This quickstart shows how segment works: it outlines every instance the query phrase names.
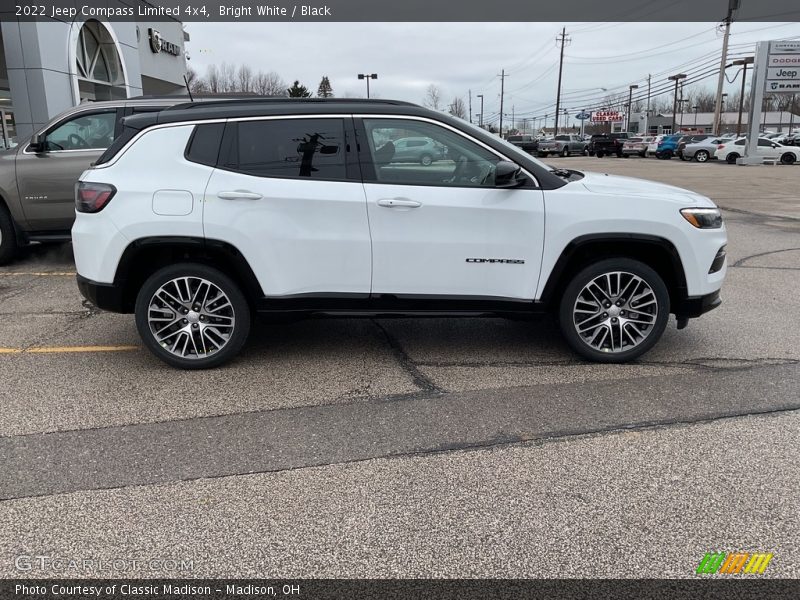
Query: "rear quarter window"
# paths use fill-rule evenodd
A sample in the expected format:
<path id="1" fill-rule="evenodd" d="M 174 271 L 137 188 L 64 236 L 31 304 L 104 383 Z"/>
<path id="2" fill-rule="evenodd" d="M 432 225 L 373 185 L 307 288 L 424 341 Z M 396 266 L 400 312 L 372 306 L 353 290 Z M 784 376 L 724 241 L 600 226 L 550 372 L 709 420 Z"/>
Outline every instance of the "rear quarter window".
<path id="1" fill-rule="evenodd" d="M 194 130 L 187 145 L 185 156 L 188 161 L 214 167 L 217 164 L 223 135 L 225 127 L 225 123 L 208 123 L 195 126 Z"/>

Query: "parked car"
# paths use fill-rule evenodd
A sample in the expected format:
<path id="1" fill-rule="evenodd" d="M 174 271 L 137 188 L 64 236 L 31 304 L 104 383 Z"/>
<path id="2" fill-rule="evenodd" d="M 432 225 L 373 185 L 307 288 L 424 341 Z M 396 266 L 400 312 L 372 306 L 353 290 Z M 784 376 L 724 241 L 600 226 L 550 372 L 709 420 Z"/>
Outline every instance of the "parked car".
<path id="1" fill-rule="evenodd" d="M 766 159 L 774 159 L 779 160 L 783 164 L 791 165 L 800 160 L 800 148 L 781 145 L 767 138 L 759 138 L 757 142 L 757 151 L 758 155 Z M 744 150 L 746 142 L 746 138 L 742 137 L 734 141 L 728 141 L 719 145 L 716 150 L 715 154 L 718 159 L 723 160 L 730 164 L 735 164 L 738 159 L 744 156 Z"/>
<path id="2" fill-rule="evenodd" d="M 622 149 L 622 153 L 625 157 L 633 155 L 638 155 L 646 158 L 648 147 L 654 136 L 645 136 L 643 137 L 634 137 L 630 138 L 623 143 Z"/>
<path id="3" fill-rule="evenodd" d="M 687 145 L 690 144 L 707 140 L 713 136 L 710 134 L 691 134 L 685 135 L 679 140 L 675 153 L 681 160 L 689 160 L 692 158 L 684 156 L 684 150 Z"/>
<path id="4" fill-rule="evenodd" d="M 593 135 L 588 149 L 589 154 L 599 158 L 607 155 L 614 154 L 619 157 L 623 156 L 622 148 L 624 143 L 629 137 L 628 132 L 613 132 Z"/>
<path id="5" fill-rule="evenodd" d="M 407 162 L 419 163 L 425 166 L 429 166 L 434 162 L 444 159 L 446 155 L 446 148 L 432 139 L 420 137 L 407 137 L 395 140 L 392 142 L 394 146 L 394 155 L 391 162 L 400 163 L 409 163 Z"/>
<path id="6" fill-rule="evenodd" d="M 510 135 L 505 139 L 509 142 L 520 148 L 522 150 L 529 153 L 534 153 L 538 150 L 539 142 L 533 135 Z"/>
<path id="7" fill-rule="evenodd" d="M 653 137 L 653 138 L 648 145 L 647 150 L 647 156 L 655 155 L 657 151 L 658 145 L 663 139 L 664 135 L 658 135 Z"/>
<path id="8" fill-rule="evenodd" d="M 702 140 L 695 142 L 688 143 L 680 150 L 682 159 L 687 160 L 694 160 L 698 162 L 706 162 L 711 159 L 716 159 L 716 151 L 718 146 L 725 141 L 720 138 L 709 137 Z"/>
<path id="9" fill-rule="evenodd" d="M 665 135 L 659 143 L 655 154 L 656 158 L 663 159 L 671 159 L 676 153 L 679 142 L 684 137 L 683 134 L 671 134 L 669 135 Z"/>
<path id="10" fill-rule="evenodd" d="M 8 263 L 17 255 L 20 247 L 32 242 L 61 242 L 70 240 L 70 229 L 75 219 L 74 200 L 74 186 L 81 173 L 109 147 L 121 131 L 120 120 L 123 116 L 159 111 L 171 105 L 186 102 L 187 98 L 180 96 L 146 97 L 81 104 L 60 114 L 15 148 L 0 152 L 0 265 Z M 195 100 L 208 100 L 207 96 Z"/>
<path id="11" fill-rule="evenodd" d="M 584 155 L 588 155 L 588 145 L 578 134 L 563 134 L 557 136 L 551 141 L 546 141 L 539 144 L 538 151 L 538 156 L 545 157 L 551 154 L 559 155 L 565 157 L 575 153 Z"/>
<path id="12" fill-rule="evenodd" d="M 377 314 L 526 315 L 542 311 L 555 313 L 567 343 L 580 355 L 599 362 L 624 362 L 642 355 L 658 341 L 672 312 L 681 327 L 720 303 L 719 291 L 726 273 L 726 231 L 718 208 L 705 196 L 660 183 L 548 167 L 515 146 L 458 118 L 396 100 L 279 99 L 179 106 L 162 112 L 125 118 L 120 140 L 82 174 L 76 187 L 73 244 L 80 291 L 100 309 L 133 314 L 146 348 L 172 366 L 192 369 L 220 365 L 238 353 L 248 336 L 252 312 L 373 316 Z M 400 134 L 428 138 L 448 148 L 448 159 L 436 168 L 391 163 L 395 145 L 380 141 Z"/>

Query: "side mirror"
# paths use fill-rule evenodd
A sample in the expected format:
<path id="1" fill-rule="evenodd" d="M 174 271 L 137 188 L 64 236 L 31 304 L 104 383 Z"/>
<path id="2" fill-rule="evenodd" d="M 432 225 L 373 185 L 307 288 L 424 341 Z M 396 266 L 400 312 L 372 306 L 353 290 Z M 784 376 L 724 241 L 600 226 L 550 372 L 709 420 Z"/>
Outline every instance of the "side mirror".
<path id="1" fill-rule="evenodd" d="M 495 171 L 495 187 L 502 188 L 512 188 L 522 186 L 525 182 L 525 178 L 521 174 L 521 168 L 515 163 L 508 161 L 500 161 L 496 164 Z"/>
<path id="2" fill-rule="evenodd" d="M 46 152 L 47 148 L 46 135 L 47 134 L 41 133 L 34 135 L 31 139 L 29 146 L 30 150 L 36 153 Z"/>

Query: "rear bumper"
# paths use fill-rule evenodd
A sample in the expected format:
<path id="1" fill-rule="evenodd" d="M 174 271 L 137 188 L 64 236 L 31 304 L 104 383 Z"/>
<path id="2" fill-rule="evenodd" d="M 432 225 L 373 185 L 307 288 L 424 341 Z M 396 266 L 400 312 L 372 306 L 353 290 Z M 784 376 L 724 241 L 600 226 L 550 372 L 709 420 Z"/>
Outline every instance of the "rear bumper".
<path id="1" fill-rule="evenodd" d="M 98 308 L 106 311 L 122 313 L 126 312 L 122 286 L 121 285 L 95 282 L 77 274 L 77 285 L 82 295 L 91 303 Z"/>
<path id="2" fill-rule="evenodd" d="M 673 311 L 678 318 L 696 318 L 720 306 L 721 302 L 719 289 L 711 293 L 701 296 L 689 297 L 682 301 L 679 305 L 675 306 Z"/>

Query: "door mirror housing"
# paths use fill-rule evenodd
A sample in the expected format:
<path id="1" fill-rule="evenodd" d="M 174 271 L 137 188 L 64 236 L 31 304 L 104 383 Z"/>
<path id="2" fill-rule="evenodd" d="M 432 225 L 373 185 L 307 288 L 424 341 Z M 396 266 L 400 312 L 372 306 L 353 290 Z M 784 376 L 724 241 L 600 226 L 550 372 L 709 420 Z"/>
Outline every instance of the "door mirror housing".
<path id="1" fill-rule="evenodd" d="M 520 166 L 513 162 L 509 161 L 500 161 L 496 164 L 495 171 L 495 187 L 500 188 L 513 188 L 518 187 L 524 184 L 526 180 L 522 174 Z"/>
<path id="2" fill-rule="evenodd" d="M 47 151 L 46 133 L 39 133 L 34 135 L 31 139 L 29 146 L 30 150 L 36 153 L 42 153 Z"/>

